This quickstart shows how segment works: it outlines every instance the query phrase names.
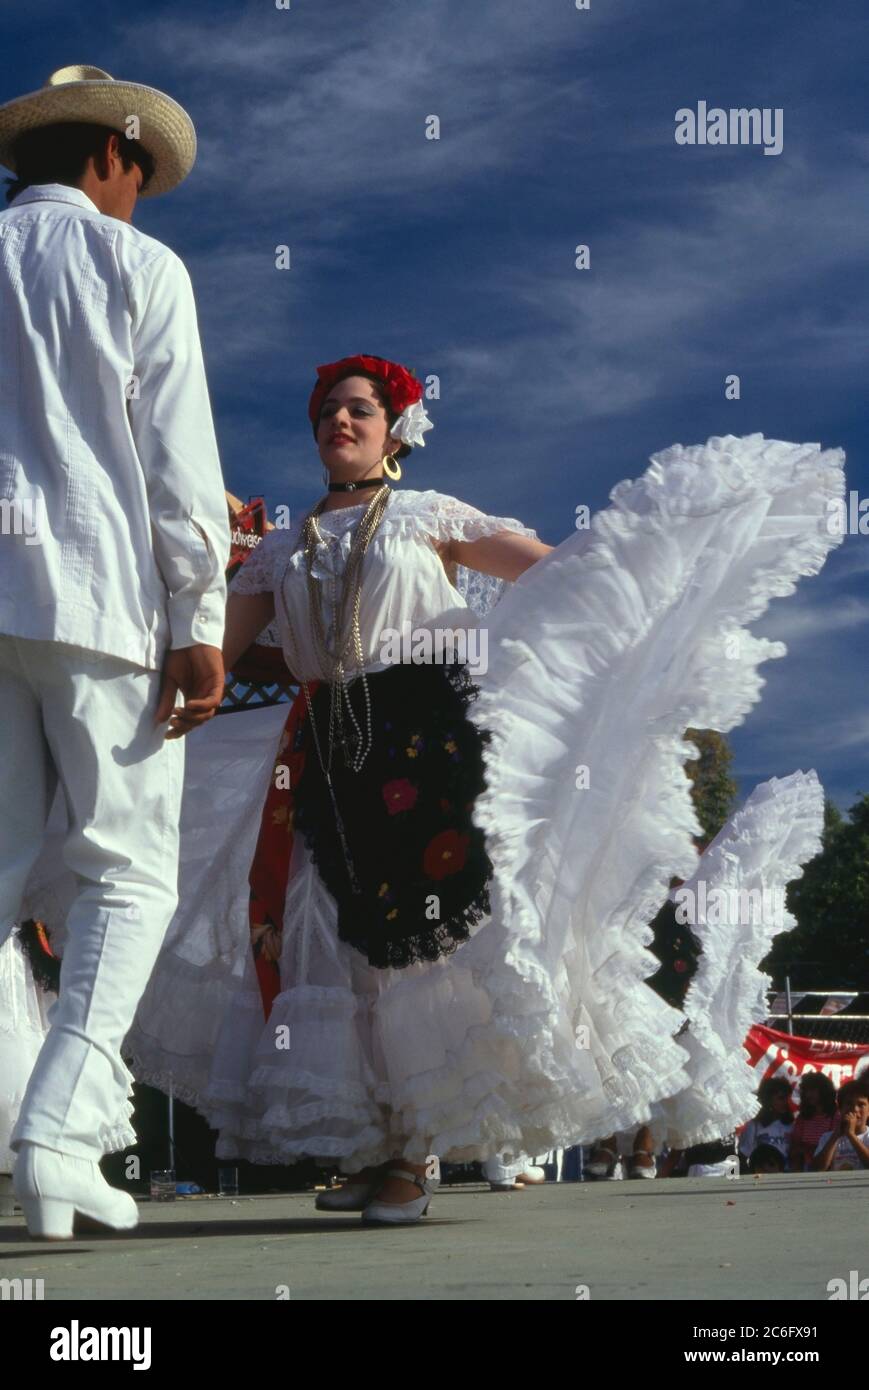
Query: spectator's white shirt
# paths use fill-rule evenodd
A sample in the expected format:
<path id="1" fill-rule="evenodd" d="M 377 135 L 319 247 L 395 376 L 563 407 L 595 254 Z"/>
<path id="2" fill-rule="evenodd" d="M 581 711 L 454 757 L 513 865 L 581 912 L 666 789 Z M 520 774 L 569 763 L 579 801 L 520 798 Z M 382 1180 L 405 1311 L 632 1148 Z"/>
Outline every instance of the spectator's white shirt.
<path id="1" fill-rule="evenodd" d="M 103 215 L 81 190 L 57 183 L 26 188 L 0 216 L 0 634 L 70 643 L 159 669 L 165 650 L 202 643 L 222 645 L 229 527 L 189 275 L 176 254 L 125 222 Z"/>
<path id="2" fill-rule="evenodd" d="M 863 1170 L 863 1164 L 860 1157 L 847 1136 L 842 1136 L 836 1146 L 830 1166 L 830 1171 Z M 822 1136 L 815 1151 L 814 1157 L 818 1157 L 832 1136 L 832 1129 Z M 862 1132 L 856 1135 L 857 1140 L 869 1149 L 869 1127 Z"/>
<path id="3" fill-rule="evenodd" d="M 746 1126 L 739 1138 L 739 1151 L 748 1162 L 756 1147 L 764 1143 L 778 1149 L 787 1163 L 793 1126 L 780 1120 L 775 1120 L 767 1124 L 762 1124 L 756 1118 Z"/>

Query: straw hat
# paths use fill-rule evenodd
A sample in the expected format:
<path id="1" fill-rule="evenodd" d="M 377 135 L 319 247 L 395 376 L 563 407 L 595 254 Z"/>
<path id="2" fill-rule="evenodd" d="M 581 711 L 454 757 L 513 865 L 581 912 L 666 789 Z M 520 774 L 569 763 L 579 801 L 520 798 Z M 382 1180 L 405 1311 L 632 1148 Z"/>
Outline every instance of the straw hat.
<path id="1" fill-rule="evenodd" d="M 167 191 L 181 182 L 192 168 L 196 153 L 196 135 L 191 119 L 183 108 L 167 95 L 146 85 L 117 81 L 101 68 L 74 64 L 54 71 L 40 90 L 0 105 L 0 162 L 16 173 L 14 143 L 25 132 L 63 122 L 81 122 L 108 126 L 125 133 L 129 116 L 138 116 L 140 143 L 154 159 L 155 169 L 153 177 L 142 196 L 153 196 Z"/>

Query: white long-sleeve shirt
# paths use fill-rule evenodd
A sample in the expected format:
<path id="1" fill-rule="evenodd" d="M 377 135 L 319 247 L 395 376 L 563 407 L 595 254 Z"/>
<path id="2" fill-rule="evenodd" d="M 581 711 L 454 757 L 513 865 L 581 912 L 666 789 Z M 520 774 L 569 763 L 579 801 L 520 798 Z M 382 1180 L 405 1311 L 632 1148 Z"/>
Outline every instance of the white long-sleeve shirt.
<path id="1" fill-rule="evenodd" d="M 26 188 L 0 216 L 0 634 L 75 644 L 159 670 L 166 648 L 222 644 L 230 534 L 190 278 L 180 259 L 164 245 L 127 224 L 102 214 L 82 191 L 59 183 Z"/>

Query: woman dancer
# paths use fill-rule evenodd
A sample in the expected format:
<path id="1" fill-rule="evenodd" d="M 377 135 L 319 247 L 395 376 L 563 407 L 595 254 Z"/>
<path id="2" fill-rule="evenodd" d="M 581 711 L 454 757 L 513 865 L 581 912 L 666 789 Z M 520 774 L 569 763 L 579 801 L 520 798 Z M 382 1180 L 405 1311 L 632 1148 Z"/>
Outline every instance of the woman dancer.
<path id="1" fill-rule="evenodd" d="M 337 1163 L 350 1180 L 330 1202 L 376 1221 L 415 1221 L 427 1208 L 434 1162 L 547 1150 L 660 1119 L 670 1098 L 691 1093 L 691 1055 L 676 1033 L 685 1019 L 644 985 L 657 963 L 644 947 L 671 880 L 694 872 L 698 829 L 684 773 L 686 727 L 730 729 L 758 696 L 757 663 L 784 650 L 742 630 L 803 574 L 816 573 L 837 538 L 827 532 L 828 503 L 843 492 L 840 454 L 750 436 L 657 455 L 643 478 L 614 488 L 612 506 L 551 553 L 516 521 L 490 517 L 438 492 L 387 491 L 383 474 L 427 426 L 419 385 L 398 365 L 359 356 L 320 369 L 309 412 L 332 489 L 299 529 L 270 532 L 241 571 L 229 605 L 226 655 L 229 668 L 274 616 L 288 665 L 308 689 L 275 750 L 283 710 L 213 722 L 190 740 L 214 751 L 226 782 L 242 764 L 223 751 L 230 723 L 252 756 L 225 818 L 190 749 L 182 901 L 129 1042 L 135 1074 L 158 1085 L 168 1080 L 220 1130 L 218 1154 L 283 1163 L 305 1155 Z M 269 791 L 274 764 L 290 773 L 294 819 L 291 863 L 262 926 L 280 963 L 280 987 L 265 1027 L 254 962 L 243 934 L 248 905 L 242 889 L 258 829 L 253 809 Z M 444 651 L 450 629 L 465 633 L 466 653 L 489 652 L 469 682 L 462 664 L 396 664 L 396 635 L 424 656 Z M 732 1128 L 746 1113 L 710 1113 L 706 1088 L 696 1123 L 666 1136 L 683 1147 Z M 458 568 L 516 581 L 480 624 L 465 602 L 478 594 Z M 258 833 L 283 827 L 280 804 Z M 257 747 L 254 720 L 271 748 Z"/>
<path id="2" fill-rule="evenodd" d="M 285 1026 L 299 1036 L 314 1068 L 330 1063 L 332 1081 L 350 1085 L 333 1118 L 361 1122 L 373 1131 L 380 1117 L 397 1163 L 383 1172 L 381 1136 L 374 1154 L 339 1193 L 320 1198 L 321 1208 L 363 1209 L 366 1221 L 408 1220 L 426 1212 L 432 1144 L 404 1131 L 400 1109 L 388 1089 L 389 1059 L 376 1081 L 377 1051 L 385 1042 L 358 1014 L 375 1011 L 380 993 L 426 976 L 453 953 L 488 912 L 491 869 L 483 833 L 472 821 L 473 803 L 482 790 L 485 735 L 467 716 L 475 690 L 454 646 L 479 654 L 477 622 L 450 582 L 458 564 L 512 581 L 551 549 L 513 520 L 489 518 L 438 494 L 393 493 L 387 480 L 401 477 L 399 461 L 430 427 L 419 384 L 402 366 L 359 356 L 320 369 L 308 411 L 329 481 L 328 495 L 304 521 L 300 535 L 286 532 L 247 562 L 229 600 L 225 652 L 228 669 L 276 616 L 288 664 L 303 686 L 305 712 L 295 736 L 304 769 L 293 794 L 294 828 L 300 841 L 290 883 L 307 882 L 305 955 L 313 944 L 327 959 L 318 966 L 289 970 L 296 992 Z M 330 1000 L 319 1000 L 297 1012 L 306 989 L 345 989 L 349 982 L 357 1005 L 348 1020 L 343 998 L 329 1028 Z M 350 1088 L 364 1067 L 385 1102 L 370 1108 Z M 310 1110 L 313 1095 L 288 1076 L 298 1117 Z M 336 1052 L 336 1035 L 355 1056 L 347 1078 Z M 321 917 L 331 918 L 326 943 L 319 938 Z"/>

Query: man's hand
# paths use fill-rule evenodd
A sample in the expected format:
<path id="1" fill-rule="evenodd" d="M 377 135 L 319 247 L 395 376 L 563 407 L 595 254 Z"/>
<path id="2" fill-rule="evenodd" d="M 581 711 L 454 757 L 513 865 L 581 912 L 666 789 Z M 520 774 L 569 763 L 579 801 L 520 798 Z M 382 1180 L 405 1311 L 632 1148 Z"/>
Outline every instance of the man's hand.
<path id="1" fill-rule="evenodd" d="M 847 1137 L 851 1137 L 857 1134 L 857 1119 L 855 1111 L 845 1111 L 841 1116 L 841 1133 Z"/>
<path id="2" fill-rule="evenodd" d="M 166 738 L 171 739 L 182 737 L 192 729 L 212 718 L 223 697 L 225 678 L 223 659 L 220 648 L 199 643 L 190 647 L 172 650 L 167 653 L 163 666 L 160 696 L 155 719 L 156 725 L 170 720 Z M 175 705 L 179 689 L 184 697 L 185 705 Z"/>

